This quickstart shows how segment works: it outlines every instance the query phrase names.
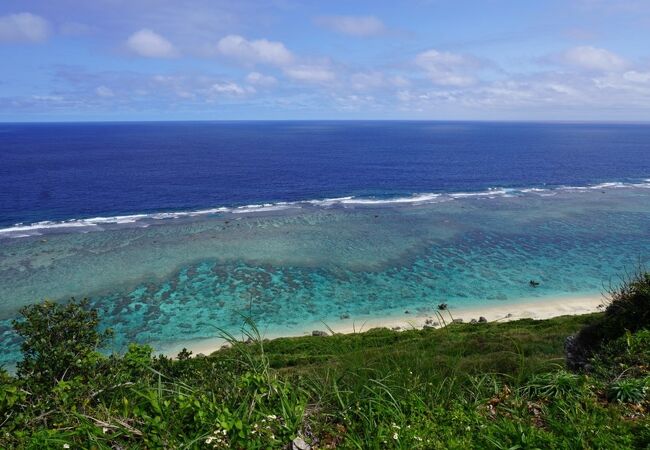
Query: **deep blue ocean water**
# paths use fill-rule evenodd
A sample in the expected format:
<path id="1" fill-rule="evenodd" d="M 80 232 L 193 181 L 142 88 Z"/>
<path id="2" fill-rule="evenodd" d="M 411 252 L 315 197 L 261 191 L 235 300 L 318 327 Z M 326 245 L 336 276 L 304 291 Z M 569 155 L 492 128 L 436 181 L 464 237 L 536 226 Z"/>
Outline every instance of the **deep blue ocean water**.
<path id="1" fill-rule="evenodd" d="M 0 124 L 0 349 L 0 364 L 16 362 L 18 341 L 10 326 L 20 307 L 47 298 L 58 300 L 87 296 L 101 312 L 103 324 L 117 331 L 110 349 L 121 350 L 129 342 L 145 342 L 166 351 L 217 336 L 219 327 L 235 333 L 242 324 L 242 314 L 253 316 L 265 333 L 275 335 L 298 334 L 316 327 L 405 315 L 427 317 L 439 302 L 448 302 L 450 310 L 581 296 L 599 296 L 608 284 L 641 264 L 650 264 L 650 125 L 402 122 L 223 122 L 213 123 L 73 124 Z M 532 278 L 542 283 L 535 289 L 528 284 Z"/>
<path id="2" fill-rule="evenodd" d="M 346 196 L 381 197 L 430 192 L 480 191 L 491 187 L 579 186 L 610 181 L 640 180 L 650 176 L 650 125 L 418 122 L 184 122 L 172 123 L 0 124 L 0 226 L 51 220 L 159 212 Z"/>

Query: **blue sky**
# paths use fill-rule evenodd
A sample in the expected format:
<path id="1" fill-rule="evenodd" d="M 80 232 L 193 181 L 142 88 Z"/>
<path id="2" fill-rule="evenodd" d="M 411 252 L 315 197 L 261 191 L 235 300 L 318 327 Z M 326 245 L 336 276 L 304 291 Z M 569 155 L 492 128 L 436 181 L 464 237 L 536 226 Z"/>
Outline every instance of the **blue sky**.
<path id="1" fill-rule="evenodd" d="M 304 119 L 582 120 L 650 121 L 650 0 L 549 0 L 537 2 L 524 0 L 276 1 L 226 0 L 3 0 L 0 5 L 0 121 Z"/>

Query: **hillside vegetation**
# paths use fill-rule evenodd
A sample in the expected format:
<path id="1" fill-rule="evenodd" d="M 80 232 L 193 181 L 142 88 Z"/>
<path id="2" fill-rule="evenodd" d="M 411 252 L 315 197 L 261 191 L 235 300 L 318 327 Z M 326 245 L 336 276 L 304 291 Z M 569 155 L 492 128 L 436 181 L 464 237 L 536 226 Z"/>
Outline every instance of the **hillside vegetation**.
<path id="1" fill-rule="evenodd" d="M 616 290 L 605 313 L 574 317 L 481 324 L 454 324 L 445 328 L 403 331 L 375 329 L 359 334 L 262 340 L 252 322 L 244 323 L 244 339 L 229 336 L 232 346 L 208 356 L 191 357 L 185 350 L 175 359 L 153 355 L 151 347 L 132 344 L 125 354 L 105 356 L 100 351 L 111 331 L 100 332 L 97 313 L 86 309 L 86 302 L 46 303 L 25 308 L 14 327 L 23 338 L 23 357 L 15 375 L 0 373 L 0 448 L 60 449 L 67 448 L 125 449 L 183 448 L 266 449 L 384 448 L 417 449 L 649 448 L 650 444 L 649 396 L 650 338 L 650 275 L 637 275 Z M 570 334 L 571 366 L 575 371 L 566 370 L 564 344 Z"/>

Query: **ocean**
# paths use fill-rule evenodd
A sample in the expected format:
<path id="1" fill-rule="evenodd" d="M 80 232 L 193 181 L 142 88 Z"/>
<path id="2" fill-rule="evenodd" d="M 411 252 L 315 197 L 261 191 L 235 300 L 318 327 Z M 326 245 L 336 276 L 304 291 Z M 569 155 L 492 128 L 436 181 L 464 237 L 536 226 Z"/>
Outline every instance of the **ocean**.
<path id="1" fill-rule="evenodd" d="M 237 122 L 0 124 L 0 344 L 4 350 L 0 362 L 11 365 L 17 358 L 18 341 L 10 326 L 20 307 L 47 298 L 88 297 L 101 312 L 103 323 L 117 331 L 110 349 L 120 351 L 127 342 L 147 342 L 162 351 L 216 336 L 221 330 L 236 331 L 248 314 L 270 335 L 297 334 L 319 324 L 403 314 L 430 314 L 437 303 L 446 302 L 452 309 L 572 296 L 599 295 L 622 276 L 650 260 L 650 125 L 626 124 L 427 122 L 296 122 Z M 541 282 L 536 289 L 527 284 L 532 278 Z"/>

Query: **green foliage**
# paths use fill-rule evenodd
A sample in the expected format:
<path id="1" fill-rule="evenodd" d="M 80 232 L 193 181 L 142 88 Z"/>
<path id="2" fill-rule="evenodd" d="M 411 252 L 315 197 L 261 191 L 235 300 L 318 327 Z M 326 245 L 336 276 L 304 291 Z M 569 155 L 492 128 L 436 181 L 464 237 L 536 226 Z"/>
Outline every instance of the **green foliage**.
<path id="1" fill-rule="evenodd" d="M 629 332 L 633 333 L 640 330 L 650 328 L 650 272 L 639 271 L 626 279 L 617 287 L 610 289 L 610 298 L 604 314 L 601 319 L 581 330 L 576 338 L 578 344 L 586 354 L 592 354 L 598 351 L 601 346 L 617 339 Z"/>
<path id="2" fill-rule="evenodd" d="M 23 340 L 21 347 L 23 359 L 17 366 L 18 377 L 31 379 L 40 387 L 52 386 L 65 379 L 87 375 L 100 358 L 97 352 L 112 333 L 108 330 L 100 332 L 96 329 L 99 323 L 97 311 L 88 309 L 88 301 L 72 299 L 68 304 L 61 304 L 48 301 L 40 304 L 25 307 L 20 310 L 21 320 L 14 321 L 13 325 L 16 332 Z"/>
<path id="3" fill-rule="evenodd" d="M 581 393 L 585 378 L 563 370 L 556 371 L 543 373 L 535 375 L 522 389 L 523 393 L 533 398 L 540 398 L 544 399 L 557 398 L 562 398 Z"/>
<path id="4" fill-rule="evenodd" d="M 640 403 L 645 400 L 648 392 L 648 385 L 649 381 L 646 379 L 633 379 L 623 379 L 612 382 L 608 388 L 608 395 L 611 400 L 615 400 L 624 403 Z"/>
<path id="5" fill-rule="evenodd" d="M 30 370 L 20 370 L 16 377 L 0 371 L 0 448 L 43 448 L 152 449 L 156 448 L 221 449 L 287 449 L 294 442 L 306 441 L 314 449 L 420 449 L 645 448 L 650 441 L 645 378 L 650 331 L 631 332 L 610 343 L 593 361 L 598 370 L 591 376 L 573 374 L 558 368 L 565 336 L 601 319 L 599 315 L 476 325 L 458 325 L 442 330 L 411 330 L 402 332 L 380 329 L 349 335 L 263 340 L 253 322 L 246 320 L 243 330 L 245 343 L 225 333 L 231 347 L 206 357 L 193 357 L 184 349 L 177 359 L 152 355 L 151 346 L 131 344 L 123 355 L 103 356 L 96 352 L 106 335 L 97 331 L 97 316 L 82 303 L 29 309 L 24 326 Z M 37 340 L 52 327 L 51 318 L 68 318 L 67 330 L 54 330 L 63 342 L 50 341 L 51 351 Z M 81 337 L 87 344 L 75 347 L 76 361 L 63 349 L 73 336 Z M 47 360 L 61 354 L 68 358 L 67 365 Z"/>

